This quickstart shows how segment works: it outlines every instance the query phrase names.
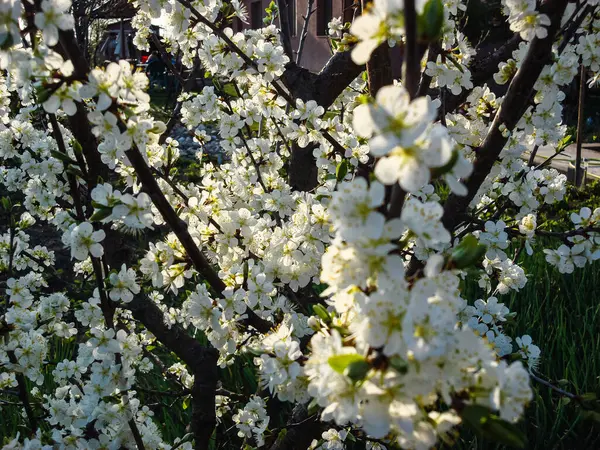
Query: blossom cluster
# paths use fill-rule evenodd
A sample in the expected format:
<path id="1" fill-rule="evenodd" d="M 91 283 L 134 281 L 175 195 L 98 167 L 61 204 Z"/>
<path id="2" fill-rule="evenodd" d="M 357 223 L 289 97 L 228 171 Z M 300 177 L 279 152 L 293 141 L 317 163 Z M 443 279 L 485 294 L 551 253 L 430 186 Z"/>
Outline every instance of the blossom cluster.
<path id="1" fill-rule="evenodd" d="M 520 260 L 539 250 L 538 236 L 564 239 L 560 248 L 544 250 L 548 262 L 564 274 L 600 258 L 600 210 L 584 207 L 571 216 L 570 230 L 553 230 L 539 220 L 540 208 L 564 198 L 567 178 L 546 165 L 530 165 L 526 159 L 539 146 L 558 146 L 565 138 L 562 103 L 581 62 L 591 71 L 598 72 L 598 19 L 582 22 L 576 39 L 555 50 L 536 83 L 527 110 L 513 129 L 500 125 L 506 143 L 478 192 L 468 192 L 467 183 L 504 99 L 485 84 L 475 87 L 469 69 L 476 52 L 456 25 L 467 4 L 458 0 L 445 1 L 437 57 L 424 56 L 421 67 L 432 82 L 429 96 L 412 98 L 399 80 L 370 97 L 363 77 L 356 77 L 331 105 L 319 105 L 320 99 L 293 99 L 281 80 L 289 62 L 276 25 L 236 32 L 226 25 L 231 18 L 247 18 L 241 2 L 196 2 L 136 0 L 135 45 L 149 49 L 152 19 L 164 18 L 164 42 L 191 70 L 199 61 L 214 83 L 179 97 L 181 121 L 202 148 L 208 140 L 206 128 L 214 129 L 224 156 L 220 162 L 201 154 L 191 163 L 167 135 L 167 126 L 151 114 L 148 78 L 123 61 L 83 72 L 57 45 L 74 25 L 68 0 L 44 0 L 38 5 L 5 2 L 0 8 L 6 40 L 0 52 L 0 183 L 15 201 L 1 202 L 10 224 L 0 229 L 0 273 L 4 278 L 1 325 L 7 327 L 0 348 L 0 389 L 15 389 L 21 374 L 36 386 L 31 393 L 50 433 L 14 437 L 8 448 L 134 448 L 141 439 L 146 449 L 193 448 L 188 435 L 168 442 L 144 390 L 146 379 L 164 378 L 187 398 L 196 395 L 202 377 L 213 367 L 198 368 L 175 351 L 180 337 L 212 351 L 222 373 L 243 367 L 254 376 L 259 389 L 214 395 L 217 426 L 258 448 L 276 439 L 279 417 L 268 415 L 273 404 L 287 402 L 315 410 L 326 424 L 309 448 L 342 449 L 356 435 L 367 436 L 366 448 L 431 448 L 454 432 L 466 407 L 481 407 L 505 421 L 517 422 L 533 397 L 528 374 L 537 369 L 542 352 L 529 335 L 516 335 L 504 295 L 520 292 L 529 280 Z M 376 1 L 349 27 L 333 20 L 329 28 L 338 52 L 353 45 L 352 58 L 361 65 L 382 42 L 392 45 L 404 39 L 403 2 Z M 547 38 L 548 17 L 536 10 L 536 2 L 506 0 L 503 5 L 511 28 L 525 40 L 499 67 L 493 79 L 506 85 L 523 65 L 531 40 Z M 297 152 L 311 152 L 316 168 L 314 187 L 303 192 L 291 182 L 292 165 Z M 442 199 L 469 195 L 468 207 L 455 227 L 448 227 Z M 39 241 L 33 228 L 44 224 L 65 247 Z M 445 97 L 469 93 L 459 110 L 445 111 Z M 57 361 L 48 361 L 62 344 L 74 350 Z M 466 282 L 479 290 L 471 299 L 461 288 Z M 80 143 L 82 132 L 73 123 L 89 128 L 89 140 Z M 396 215 L 390 206 L 398 194 L 403 200 Z M 73 276 L 57 270 L 59 257 Z M 426 1 L 417 1 L 417 15 L 425 12 Z M 472 251 L 480 256 L 462 265 Z"/>

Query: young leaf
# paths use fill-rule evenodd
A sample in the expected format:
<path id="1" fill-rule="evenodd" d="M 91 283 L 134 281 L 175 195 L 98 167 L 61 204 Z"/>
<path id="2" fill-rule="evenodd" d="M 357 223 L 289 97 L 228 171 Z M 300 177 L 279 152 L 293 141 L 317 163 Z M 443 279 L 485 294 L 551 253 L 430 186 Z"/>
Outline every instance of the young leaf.
<path id="1" fill-rule="evenodd" d="M 451 260 L 452 266 L 459 269 L 463 269 L 474 265 L 481 260 L 486 252 L 486 247 L 478 242 L 477 238 L 474 236 L 469 234 L 464 238 L 454 250 L 451 256 Z"/>
<path id="2" fill-rule="evenodd" d="M 365 358 L 358 354 L 342 354 L 340 355 L 335 355 L 328 358 L 328 363 L 332 369 L 341 374 L 345 374 L 344 373 L 350 364 L 362 361 L 366 362 Z"/>
<path id="3" fill-rule="evenodd" d="M 441 35 L 444 22 L 444 6 L 442 0 L 429 0 L 424 6 L 423 13 L 418 18 L 419 32 L 421 39 L 428 41 L 436 41 Z"/>
<path id="4" fill-rule="evenodd" d="M 327 311 L 322 305 L 318 304 L 313 304 L 315 305 L 312 305 L 313 312 L 326 323 L 327 323 L 331 322 L 331 317 Z"/>
<path id="5" fill-rule="evenodd" d="M 481 405 L 467 405 L 460 413 L 463 421 L 473 429 L 476 433 L 487 438 L 503 444 L 518 448 L 525 448 L 527 441 L 525 434 L 516 426 L 499 418 L 488 408 Z"/>
<path id="6" fill-rule="evenodd" d="M 336 180 L 339 182 L 343 181 L 348 172 L 348 161 L 344 159 L 337 165 L 336 170 Z"/>
<path id="7" fill-rule="evenodd" d="M 89 220 L 93 222 L 96 221 L 101 221 L 105 219 L 111 215 L 112 213 L 112 208 L 102 207 L 104 208 L 96 209 L 95 211 L 92 215 Z"/>
<path id="8" fill-rule="evenodd" d="M 343 373 L 347 377 L 355 383 L 364 379 L 369 371 L 371 367 L 369 363 L 364 359 L 351 362 L 346 368 Z"/>

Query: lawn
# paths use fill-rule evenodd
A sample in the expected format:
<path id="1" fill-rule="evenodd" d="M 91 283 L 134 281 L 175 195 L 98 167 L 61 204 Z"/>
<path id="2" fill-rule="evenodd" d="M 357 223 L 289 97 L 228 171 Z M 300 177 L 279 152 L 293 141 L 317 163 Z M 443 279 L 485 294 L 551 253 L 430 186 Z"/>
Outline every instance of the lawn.
<path id="1" fill-rule="evenodd" d="M 520 260 L 529 276 L 529 282 L 521 292 L 503 298 L 517 315 L 513 323 L 508 325 L 510 336 L 530 334 L 543 351 L 537 374 L 561 389 L 578 395 L 600 390 L 600 301 L 600 262 L 568 275 L 561 275 L 546 264 L 538 253 L 535 257 L 522 256 Z M 552 389 L 535 382 L 535 398 L 529 407 L 526 420 L 519 426 L 525 431 L 529 441 L 528 449 L 551 449 L 600 448 L 600 427 L 584 417 L 585 413 L 576 401 L 570 401 Z M 173 393 L 179 389 L 156 372 L 140 379 L 139 396 L 148 400 L 158 422 L 169 425 L 164 437 L 169 440 L 183 435 L 191 413 L 190 409 L 182 409 L 186 397 Z M 244 362 L 222 371 L 223 386 L 234 392 L 243 392 L 243 386 L 256 386 L 248 366 L 251 362 L 249 358 Z M 6 403 L 14 398 L 2 396 L 0 420 L 0 437 L 15 433 L 16 407 Z M 485 449 L 502 448 L 463 431 L 454 448 Z M 50 358 L 54 363 L 68 357 L 75 347 L 62 345 L 57 340 Z M 466 290 L 470 303 L 483 294 L 475 283 L 470 283 Z M 48 366 L 47 382 L 51 383 L 52 364 Z M 157 395 L 157 390 L 167 391 L 170 395 Z M 166 353 L 163 364 L 170 358 Z M 223 445 L 223 436 L 217 440 Z"/>
<path id="2" fill-rule="evenodd" d="M 542 357 L 536 374 L 563 390 L 580 395 L 600 390 L 600 301 L 600 263 L 591 265 L 564 276 L 546 264 L 541 254 L 534 257 L 522 257 L 520 261 L 529 277 L 528 285 L 520 292 L 503 298 L 511 310 L 517 313 L 514 323 L 509 326 L 511 336 L 529 334 L 542 351 Z M 528 449 L 585 449 L 600 448 L 600 425 L 584 418 L 585 413 L 576 401 L 571 401 L 554 390 L 532 380 L 535 391 L 535 398 L 528 410 L 525 421 L 521 425 L 529 440 Z M 460 447 L 484 449 L 503 448 L 466 434 L 459 439 Z M 469 299 L 476 299 L 481 293 L 477 286 L 470 286 L 468 291 Z"/>

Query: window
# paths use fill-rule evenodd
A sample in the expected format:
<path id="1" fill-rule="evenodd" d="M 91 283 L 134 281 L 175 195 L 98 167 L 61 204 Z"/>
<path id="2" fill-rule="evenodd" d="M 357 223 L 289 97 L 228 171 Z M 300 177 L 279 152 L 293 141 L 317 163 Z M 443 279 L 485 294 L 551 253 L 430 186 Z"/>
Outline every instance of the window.
<path id="1" fill-rule="evenodd" d="M 317 0 L 317 36 L 327 36 L 328 32 L 328 24 L 332 19 L 333 15 L 332 4 L 332 0 Z"/>
<path id="2" fill-rule="evenodd" d="M 259 0 L 251 3 L 250 15 L 251 15 L 251 29 L 259 29 L 263 27 L 263 21 L 262 23 L 264 9 L 262 7 L 262 2 Z"/>
<path id="3" fill-rule="evenodd" d="M 243 23 L 238 17 L 234 17 L 232 23 L 232 28 L 234 31 L 235 32 L 241 32 L 243 29 Z"/>

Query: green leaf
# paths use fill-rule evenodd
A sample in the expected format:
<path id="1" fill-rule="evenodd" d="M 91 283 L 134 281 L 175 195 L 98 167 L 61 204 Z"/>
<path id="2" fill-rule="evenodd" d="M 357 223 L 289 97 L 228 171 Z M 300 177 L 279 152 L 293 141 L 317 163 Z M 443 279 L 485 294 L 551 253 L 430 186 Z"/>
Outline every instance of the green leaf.
<path id="1" fill-rule="evenodd" d="M 101 221 L 105 219 L 111 215 L 112 213 L 112 208 L 102 207 L 104 208 L 96 209 L 92 215 L 89 220 L 93 222 L 96 221 Z"/>
<path id="2" fill-rule="evenodd" d="M 331 321 L 331 317 L 327 311 L 322 305 L 318 304 L 313 304 L 315 305 L 312 305 L 313 312 L 319 317 L 326 323 L 332 322 Z"/>
<path id="3" fill-rule="evenodd" d="M 82 154 L 83 150 L 81 144 L 76 139 L 72 139 L 74 140 L 71 140 L 71 144 L 73 151 L 77 154 Z"/>
<path id="4" fill-rule="evenodd" d="M 67 155 L 56 150 L 51 150 L 50 152 L 52 156 L 61 161 L 68 164 L 76 164 L 78 163 Z"/>
<path id="5" fill-rule="evenodd" d="M 310 415 L 315 414 L 319 407 L 318 401 L 317 398 L 313 398 L 309 403 L 307 407 L 308 414 Z"/>
<path id="6" fill-rule="evenodd" d="M 362 356 L 358 354 L 342 354 L 340 355 L 335 355 L 328 358 L 328 363 L 332 369 L 343 375 L 350 364 L 355 363 L 362 361 L 366 362 L 366 359 Z"/>
<path id="7" fill-rule="evenodd" d="M 184 398 L 182 408 L 183 406 L 183 410 L 189 409 L 188 408 L 190 405 L 191 400 L 190 397 L 190 396 L 188 396 Z"/>
<path id="8" fill-rule="evenodd" d="M 571 403 L 571 399 L 568 397 L 561 397 L 559 401 L 559 407 L 564 407 Z"/>
<path id="9" fill-rule="evenodd" d="M 351 362 L 346 368 L 343 373 L 347 377 L 355 383 L 364 380 L 371 367 L 369 363 L 364 359 Z"/>
<path id="10" fill-rule="evenodd" d="M 463 269 L 474 265 L 482 259 L 486 252 L 486 246 L 480 244 L 475 236 L 469 234 L 462 240 L 454 250 L 451 256 L 451 263 L 454 268 Z"/>
<path id="11" fill-rule="evenodd" d="M 573 136 L 569 134 L 570 135 L 566 135 L 562 140 L 560 140 L 555 151 L 558 153 L 565 149 L 564 148 L 568 146 L 572 140 L 572 138 Z"/>
<path id="12" fill-rule="evenodd" d="M 515 425 L 501 419 L 494 415 L 492 415 L 484 419 L 483 428 L 486 436 L 498 442 L 518 448 L 525 448 L 527 443 L 526 435 Z"/>
<path id="13" fill-rule="evenodd" d="M 45 87 L 41 86 L 40 87 L 36 89 L 36 95 L 37 101 L 40 105 L 41 104 L 47 101 L 51 96 L 53 92 L 49 89 Z"/>
<path id="14" fill-rule="evenodd" d="M 496 442 L 518 448 L 525 448 L 527 441 L 526 435 L 515 425 L 501 419 L 493 413 L 489 408 L 479 405 L 467 405 L 460 413 L 464 422 L 472 428 L 479 434 Z"/>
<path id="15" fill-rule="evenodd" d="M 399 356 L 396 355 L 389 359 L 390 366 L 394 369 L 401 374 L 406 374 L 408 371 L 408 362 Z"/>
<path id="16" fill-rule="evenodd" d="M 83 173 L 80 169 L 73 167 L 75 166 L 70 165 L 66 168 L 66 172 L 70 174 L 74 175 L 82 179 L 83 180 L 85 180 L 85 177 Z"/>
<path id="17" fill-rule="evenodd" d="M 10 211 L 11 207 L 11 201 L 9 197 L 2 197 L 1 201 L 2 205 L 2 206 L 6 211 Z"/>
<path id="18" fill-rule="evenodd" d="M 464 422 L 467 424 L 477 432 L 482 434 L 482 419 L 490 415 L 492 410 L 484 406 L 478 405 L 466 405 L 461 412 L 460 410 L 460 415 Z"/>
<path id="19" fill-rule="evenodd" d="M 348 168 L 349 165 L 348 161 L 344 159 L 337 165 L 336 170 L 336 180 L 339 182 L 343 181 L 348 172 L 349 166 Z"/>
<path id="20" fill-rule="evenodd" d="M 424 6 L 423 13 L 418 18 L 418 29 L 420 38 L 427 41 L 434 41 L 439 39 L 441 35 L 444 22 L 444 6 L 442 0 L 429 0 Z"/>
<path id="21" fill-rule="evenodd" d="M 593 421 L 599 423 L 600 423 L 600 413 L 599 413 L 595 411 L 582 411 L 582 416 L 584 420 Z"/>
<path id="22" fill-rule="evenodd" d="M 287 434 L 287 430 L 288 429 L 284 428 L 278 433 L 277 440 L 279 441 L 283 440 L 286 436 Z"/>

